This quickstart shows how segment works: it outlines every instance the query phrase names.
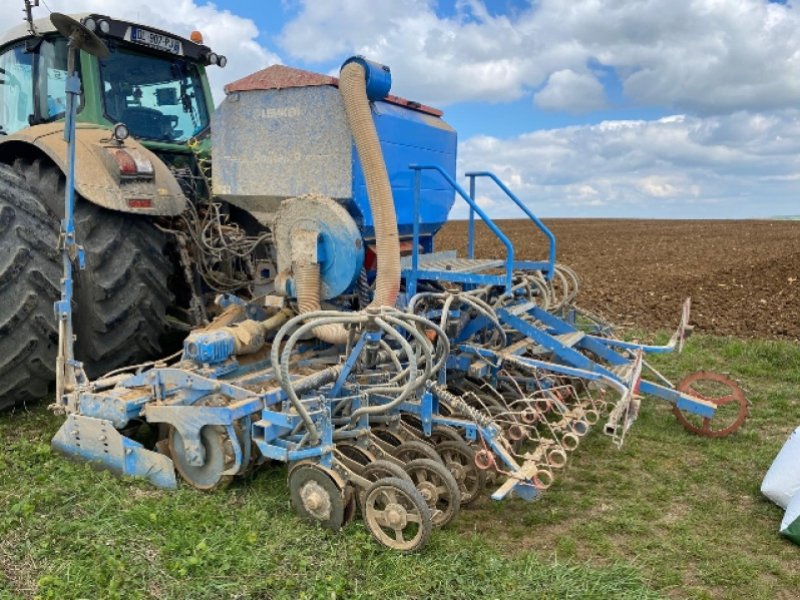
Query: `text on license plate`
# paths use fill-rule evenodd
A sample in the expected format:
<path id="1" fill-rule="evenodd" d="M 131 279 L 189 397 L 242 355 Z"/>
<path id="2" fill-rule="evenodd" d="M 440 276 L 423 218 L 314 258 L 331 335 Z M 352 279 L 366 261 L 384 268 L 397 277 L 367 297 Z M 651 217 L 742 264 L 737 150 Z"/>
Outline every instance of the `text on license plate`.
<path id="1" fill-rule="evenodd" d="M 145 45 L 179 55 L 183 53 L 182 45 L 180 41 L 165 35 L 153 32 L 148 30 L 135 27 L 130 27 L 129 41 L 136 43 Z"/>

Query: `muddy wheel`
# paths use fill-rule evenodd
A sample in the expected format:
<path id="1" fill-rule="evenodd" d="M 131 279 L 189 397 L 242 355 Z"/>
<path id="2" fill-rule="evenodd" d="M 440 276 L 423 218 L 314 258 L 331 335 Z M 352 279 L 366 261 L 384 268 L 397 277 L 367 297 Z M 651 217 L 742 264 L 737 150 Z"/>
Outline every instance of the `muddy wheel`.
<path id="1" fill-rule="evenodd" d="M 166 251 L 169 239 L 147 217 L 108 210 L 77 197 L 75 208 L 75 224 L 79 243 L 84 247 L 86 268 L 76 272 L 75 284 L 76 307 L 74 328 L 77 336 L 76 353 L 91 378 L 114 368 L 160 356 L 162 352 L 161 338 L 172 331 L 165 315 L 175 300 L 168 282 L 176 270 Z M 42 205 L 48 208 L 55 232 L 62 213 L 65 181 L 62 172 L 51 163 L 38 159 L 31 162 L 18 160 L 14 166 Z"/>
<path id="2" fill-rule="evenodd" d="M 408 441 L 403 443 L 394 450 L 393 455 L 400 460 L 405 463 L 421 458 L 432 460 L 441 464 L 442 460 L 434 448 L 434 447 L 423 442 L 415 441 Z"/>
<path id="3" fill-rule="evenodd" d="M 714 438 L 727 436 L 739 429 L 744 423 L 748 415 L 748 403 L 743 390 L 734 380 L 722 374 L 710 371 L 698 371 L 684 378 L 678 385 L 676 389 L 685 394 L 713 403 L 716 407 L 716 412 L 714 418 L 706 418 L 695 415 L 674 407 L 673 412 L 680 424 L 689 431 L 701 436 Z"/>
<path id="4" fill-rule="evenodd" d="M 475 451 L 464 442 L 452 441 L 446 441 L 438 445 L 435 449 L 458 484 L 461 495 L 461 502 L 462 506 L 471 504 L 479 497 L 486 485 L 486 471 L 478 468 L 475 456 Z"/>
<path id="5" fill-rule="evenodd" d="M 53 304 L 60 296 L 61 258 L 58 248 L 59 221 L 63 212 L 64 178 L 60 170 L 51 163 L 37 158 L 32 161 L 17 160 L 13 168 L 0 164 L 0 408 L 43 397 L 55 379 L 55 358 L 57 350 L 57 332 Z M 168 239 L 146 217 L 109 211 L 78 198 L 74 209 L 78 240 L 85 250 L 86 270 L 75 270 L 75 291 L 76 307 L 74 327 L 77 336 L 76 353 L 91 378 L 122 365 L 136 363 L 162 355 L 161 338 L 172 330 L 165 314 L 175 300 L 168 284 L 175 268 L 165 251 Z"/>
<path id="6" fill-rule="evenodd" d="M 207 425 L 202 428 L 200 434 L 200 440 L 205 452 L 205 459 L 202 466 L 191 465 L 186 454 L 183 439 L 177 429 L 171 428 L 169 435 L 169 451 L 176 469 L 184 481 L 196 489 L 210 491 L 226 487 L 232 481 L 232 475 L 222 475 L 227 470 L 234 466 L 234 457 L 233 448 L 224 426 Z"/>
<path id="7" fill-rule="evenodd" d="M 308 463 L 301 463 L 294 466 L 289 473 L 289 485 L 292 505 L 299 516 L 308 521 L 316 523 L 328 529 L 341 529 L 348 515 L 348 499 L 345 492 L 345 486 L 341 484 L 337 476 L 332 472 L 320 465 Z"/>
<path id="8" fill-rule="evenodd" d="M 455 428 L 444 425 L 435 425 L 432 429 L 431 435 L 429 439 L 434 446 L 444 441 L 464 441 L 464 439 Z"/>
<path id="9" fill-rule="evenodd" d="M 364 508 L 364 520 L 367 528 L 377 541 L 387 547 L 407 554 L 421 550 L 426 544 L 432 528 L 430 511 L 424 499 L 412 483 L 398 478 L 383 478 L 371 484 L 366 493 Z"/>
<path id="10" fill-rule="evenodd" d="M 83 361 L 90 377 L 95 377 L 117 367 L 136 363 L 163 355 L 162 338 L 173 330 L 165 316 L 175 300 L 169 283 L 174 271 L 173 263 L 166 254 L 167 237 L 146 218 L 113 212 L 82 201 L 76 206 L 76 227 L 86 254 L 86 269 L 78 274 L 76 292 L 78 302 L 75 320 L 75 330 L 77 337 L 76 356 Z"/>
<path id="11" fill-rule="evenodd" d="M 431 511 L 433 527 L 443 527 L 455 519 L 460 511 L 461 496 L 458 484 L 452 475 L 445 466 L 438 462 L 427 459 L 417 459 L 410 462 L 405 466 L 405 470 L 411 478 L 415 486 L 425 500 Z"/>
<path id="12" fill-rule="evenodd" d="M 384 478 L 391 477 L 401 479 L 413 483 L 411 478 L 402 467 L 390 461 L 382 459 L 378 459 L 364 467 L 359 475 L 371 483 Z M 358 490 L 358 505 L 363 508 L 364 501 L 366 497 L 366 488 Z"/>
<path id="13" fill-rule="evenodd" d="M 20 174 L 0 163 L 0 409 L 40 399 L 45 396 L 51 383 L 55 381 L 55 365 L 58 337 L 53 305 L 59 297 L 61 272 L 58 249 L 58 225 Z"/>

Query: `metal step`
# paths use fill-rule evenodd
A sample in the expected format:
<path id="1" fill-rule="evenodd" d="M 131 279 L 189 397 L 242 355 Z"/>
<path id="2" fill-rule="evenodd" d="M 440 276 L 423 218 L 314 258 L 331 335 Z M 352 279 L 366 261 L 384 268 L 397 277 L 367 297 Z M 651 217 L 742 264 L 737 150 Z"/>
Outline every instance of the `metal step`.
<path id="1" fill-rule="evenodd" d="M 473 259 L 450 257 L 441 257 L 434 254 L 430 255 L 419 255 L 418 268 L 419 276 L 424 276 L 425 273 L 435 272 L 468 273 L 475 273 L 504 267 L 505 261 L 496 259 Z M 401 263 L 401 269 L 404 271 L 410 271 L 412 267 L 411 258 L 407 256 L 402 258 Z"/>

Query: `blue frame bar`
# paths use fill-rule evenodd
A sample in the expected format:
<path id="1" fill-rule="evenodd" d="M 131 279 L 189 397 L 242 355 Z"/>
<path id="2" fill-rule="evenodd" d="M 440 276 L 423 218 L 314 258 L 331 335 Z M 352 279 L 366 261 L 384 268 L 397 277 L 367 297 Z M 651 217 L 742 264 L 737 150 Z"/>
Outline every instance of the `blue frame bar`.
<path id="1" fill-rule="evenodd" d="M 475 179 L 478 177 L 485 177 L 491 179 L 526 215 L 537 227 L 541 231 L 546 235 L 549 241 L 548 266 L 546 273 L 546 279 L 552 279 L 554 272 L 556 256 L 556 240 L 554 235 L 532 211 L 493 173 L 488 171 L 467 172 L 466 175 L 470 180 L 470 194 L 475 199 Z M 472 216 L 470 218 L 470 226 L 473 227 Z"/>
<path id="2" fill-rule="evenodd" d="M 475 211 L 470 204 L 468 227 L 468 259 L 474 259 L 475 229 Z M 475 202 L 475 182 L 474 178 L 470 180 L 470 190 L 469 195 Z"/>
<path id="3" fill-rule="evenodd" d="M 506 291 L 511 290 L 513 271 L 515 266 L 513 245 L 509 239 L 465 191 L 443 168 L 437 165 L 417 165 L 413 164 L 408 167 L 415 172 L 414 213 L 414 221 L 412 257 L 412 271 L 411 276 L 407 278 L 407 293 L 409 297 L 416 294 L 416 285 L 418 277 L 419 214 L 421 179 L 421 170 L 436 170 L 466 202 L 474 212 L 478 214 L 490 229 L 506 248 L 507 253 L 505 261 L 506 265 L 505 282 Z"/>

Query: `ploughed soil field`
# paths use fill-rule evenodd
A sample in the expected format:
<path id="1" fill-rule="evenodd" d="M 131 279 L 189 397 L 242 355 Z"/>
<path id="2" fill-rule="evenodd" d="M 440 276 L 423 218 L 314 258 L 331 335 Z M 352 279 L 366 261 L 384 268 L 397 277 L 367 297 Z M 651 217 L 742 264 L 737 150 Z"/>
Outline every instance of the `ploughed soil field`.
<path id="1" fill-rule="evenodd" d="M 557 261 L 572 267 L 582 280 L 577 305 L 604 316 L 618 326 L 646 329 L 671 329 L 678 324 L 681 302 L 689 295 L 692 299 L 692 322 L 698 331 L 722 335 L 800 339 L 800 221 L 671 221 L 604 219 L 552 219 L 545 222 L 557 238 Z M 546 239 L 529 221 L 509 220 L 496 222 L 514 244 L 519 259 L 543 260 L 547 251 Z M 466 255 L 467 221 L 452 221 L 436 237 L 436 250 L 456 249 L 461 257 Z M 477 226 L 476 258 L 503 258 L 506 249 L 480 222 Z"/>

